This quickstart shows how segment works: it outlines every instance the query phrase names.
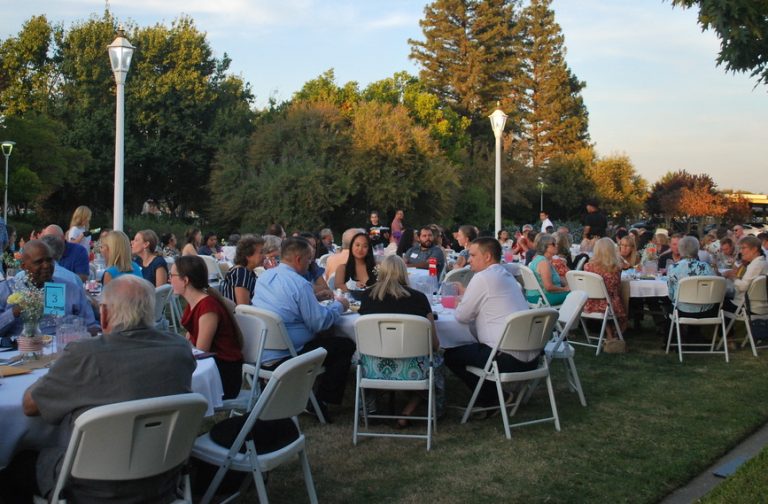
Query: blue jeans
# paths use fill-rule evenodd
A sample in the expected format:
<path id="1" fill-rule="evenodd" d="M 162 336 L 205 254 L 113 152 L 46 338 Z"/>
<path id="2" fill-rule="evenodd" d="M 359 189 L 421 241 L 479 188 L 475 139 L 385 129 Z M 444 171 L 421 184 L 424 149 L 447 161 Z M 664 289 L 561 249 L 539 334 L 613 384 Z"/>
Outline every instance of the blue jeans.
<path id="1" fill-rule="evenodd" d="M 480 368 L 484 368 L 492 349 L 487 345 L 479 343 L 474 343 L 468 345 L 447 349 L 444 354 L 446 366 L 473 391 L 477 385 L 478 377 L 466 370 L 465 366 L 472 366 Z M 539 363 L 538 358 L 528 362 L 521 361 L 506 353 L 499 353 L 495 359 L 501 372 L 516 372 L 529 371 L 537 368 Z M 495 386 L 492 382 L 486 380 L 481 389 L 476 402 L 476 406 L 481 407 L 493 406 L 498 404 L 498 398 Z"/>

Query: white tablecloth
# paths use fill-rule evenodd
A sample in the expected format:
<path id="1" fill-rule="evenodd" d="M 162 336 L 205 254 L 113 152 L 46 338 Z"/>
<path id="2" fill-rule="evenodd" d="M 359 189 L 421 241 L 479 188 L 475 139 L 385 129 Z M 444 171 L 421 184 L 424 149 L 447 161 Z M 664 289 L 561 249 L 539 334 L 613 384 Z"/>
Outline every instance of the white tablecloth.
<path id="1" fill-rule="evenodd" d="M 437 313 L 436 328 L 441 347 L 444 348 L 450 348 L 478 342 L 471 333 L 468 325 L 462 324 L 456 321 L 453 314 L 453 310 L 449 310 L 436 307 L 432 309 L 443 311 Z M 337 336 L 344 336 L 355 341 L 354 322 L 359 317 L 358 313 L 341 316 L 335 327 Z"/>
<path id="2" fill-rule="evenodd" d="M 632 278 L 632 272 L 622 272 L 622 284 L 629 284 L 629 298 L 657 297 L 668 297 L 668 289 L 666 277 L 662 277 L 655 279 L 636 279 Z M 626 285 L 622 288 L 626 293 Z"/>
<path id="3" fill-rule="evenodd" d="M 39 417 L 28 417 L 23 414 L 22 405 L 23 395 L 27 388 L 49 370 L 41 369 L 28 374 L 4 378 L 0 387 L 0 469 L 5 468 L 18 448 L 40 448 L 50 442 L 55 435 L 57 427 L 46 423 Z M 202 394 L 209 401 L 206 416 L 212 415 L 215 407 L 221 407 L 223 391 L 220 377 L 213 358 L 197 360 L 197 367 L 192 377 L 192 391 Z M 16 354 L 16 352 L 2 352 L 0 358 L 6 359 Z"/>

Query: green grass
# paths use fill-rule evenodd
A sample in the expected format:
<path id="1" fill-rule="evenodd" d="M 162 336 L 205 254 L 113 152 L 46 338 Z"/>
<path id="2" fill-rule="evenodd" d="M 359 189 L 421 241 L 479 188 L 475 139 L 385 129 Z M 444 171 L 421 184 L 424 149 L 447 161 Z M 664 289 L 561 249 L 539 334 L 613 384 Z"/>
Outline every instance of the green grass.
<path id="1" fill-rule="evenodd" d="M 746 350 L 732 352 L 730 365 L 720 356 L 689 355 L 681 365 L 674 354 L 664 355 L 660 338 L 647 331 L 628 335 L 629 354 L 596 356 L 588 348 L 578 347 L 576 360 L 588 402 L 586 409 L 580 405 L 576 394 L 568 391 L 561 363 L 554 363 L 553 378 L 563 431 L 555 432 L 552 422 L 514 429 L 512 441 L 505 440 L 500 417 L 461 425 L 459 410 L 449 410 L 447 417 L 439 421 L 431 452 L 426 452 L 424 442 L 400 439 L 367 438 L 352 446 L 352 375 L 345 405 L 335 413 L 335 424 L 323 426 L 305 415 L 300 420 L 308 441 L 308 453 L 320 502 L 655 502 L 689 481 L 768 419 L 768 406 L 764 392 L 768 387 L 768 363 L 765 356 L 756 359 Z M 268 491 L 272 502 L 307 502 L 299 464 L 295 462 L 276 469 L 270 476 Z M 522 419 L 548 415 L 549 407 L 543 384 L 517 416 Z M 448 404 L 465 405 L 470 392 L 448 373 Z"/>
<path id="2" fill-rule="evenodd" d="M 741 466 L 735 474 L 728 478 L 701 501 L 706 504 L 723 503 L 752 503 L 768 501 L 768 449 L 764 449 L 758 455 Z"/>

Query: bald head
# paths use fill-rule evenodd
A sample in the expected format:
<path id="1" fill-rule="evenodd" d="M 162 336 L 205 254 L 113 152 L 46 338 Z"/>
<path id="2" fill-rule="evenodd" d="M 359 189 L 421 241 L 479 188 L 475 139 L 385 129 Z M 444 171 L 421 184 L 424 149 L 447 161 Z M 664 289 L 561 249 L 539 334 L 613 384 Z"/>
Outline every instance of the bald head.
<path id="1" fill-rule="evenodd" d="M 359 228 L 350 228 L 345 231 L 342 235 L 342 244 L 341 242 L 342 249 L 349 249 L 352 240 L 356 234 L 362 233 L 366 233 L 365 229 Z"/>
<path id="2" fill-rule="evenodd" d="M 64 233 L 61 227 L 55 224 L 51 224 L 42 230 L 40 234 L 41 237 L 52 235 L 61 238 L 63 241 L 64 237 Z"/>
<path id="3" fill-rule="evenodd" d="M 41 287 L 45 282 L 50 281 L 53 275 L 53 262 L 52 253 L 48 245 L 39 240 L 31 240 L 24 245 L 22 256 L 22 267 L 28 274 L 31 280 L 37 287 Z"/>

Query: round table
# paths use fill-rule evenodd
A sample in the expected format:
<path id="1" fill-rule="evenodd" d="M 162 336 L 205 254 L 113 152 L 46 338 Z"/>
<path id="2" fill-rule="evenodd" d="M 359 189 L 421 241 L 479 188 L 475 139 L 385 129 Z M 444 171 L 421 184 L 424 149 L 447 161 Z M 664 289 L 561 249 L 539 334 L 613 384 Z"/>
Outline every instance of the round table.
<path id="1" fill-rule="evenodd" d="M 454 314 L 454 310 L 445 309 L 441 306 L 433 306 L 433 310 L 437 313 L 438 319 L 435 321 L 437 333 L 441 348 L 451 348 L 473 343 L 477 343 L 476 338 L 471 334 L 469 326 L 456 321 Z M 337 336 L 343 336 L 355 341 L 355 337 L 354 322 L 361 316 L 355 313 L 350 313 L 340 317 L 335 326 Z"/>
<path id="2" fill-rule="evenodd" d="M 48 424 L 39 417 L 27 417 L 22 411 L 22 400 L 25 390 L 46 373 L 49 369 L 39 369 L 26 374 L 3 378 L 0 388 L 0 445 L 0 470 L 6 466 L 19 448 L 39 448 L 48 444 L 55 438 L 58 426 Z M 213 415 L 215 408 L 222 406 L 223 390 L 220 377 L 213 358 L 197 360 L 197 366 L 192 376 L 192 391 L 202 394 L 208 401 L 207 417 Z M 0 358 L 6 359 L 15 356 L 18 352 L 2 352 Z"/>

